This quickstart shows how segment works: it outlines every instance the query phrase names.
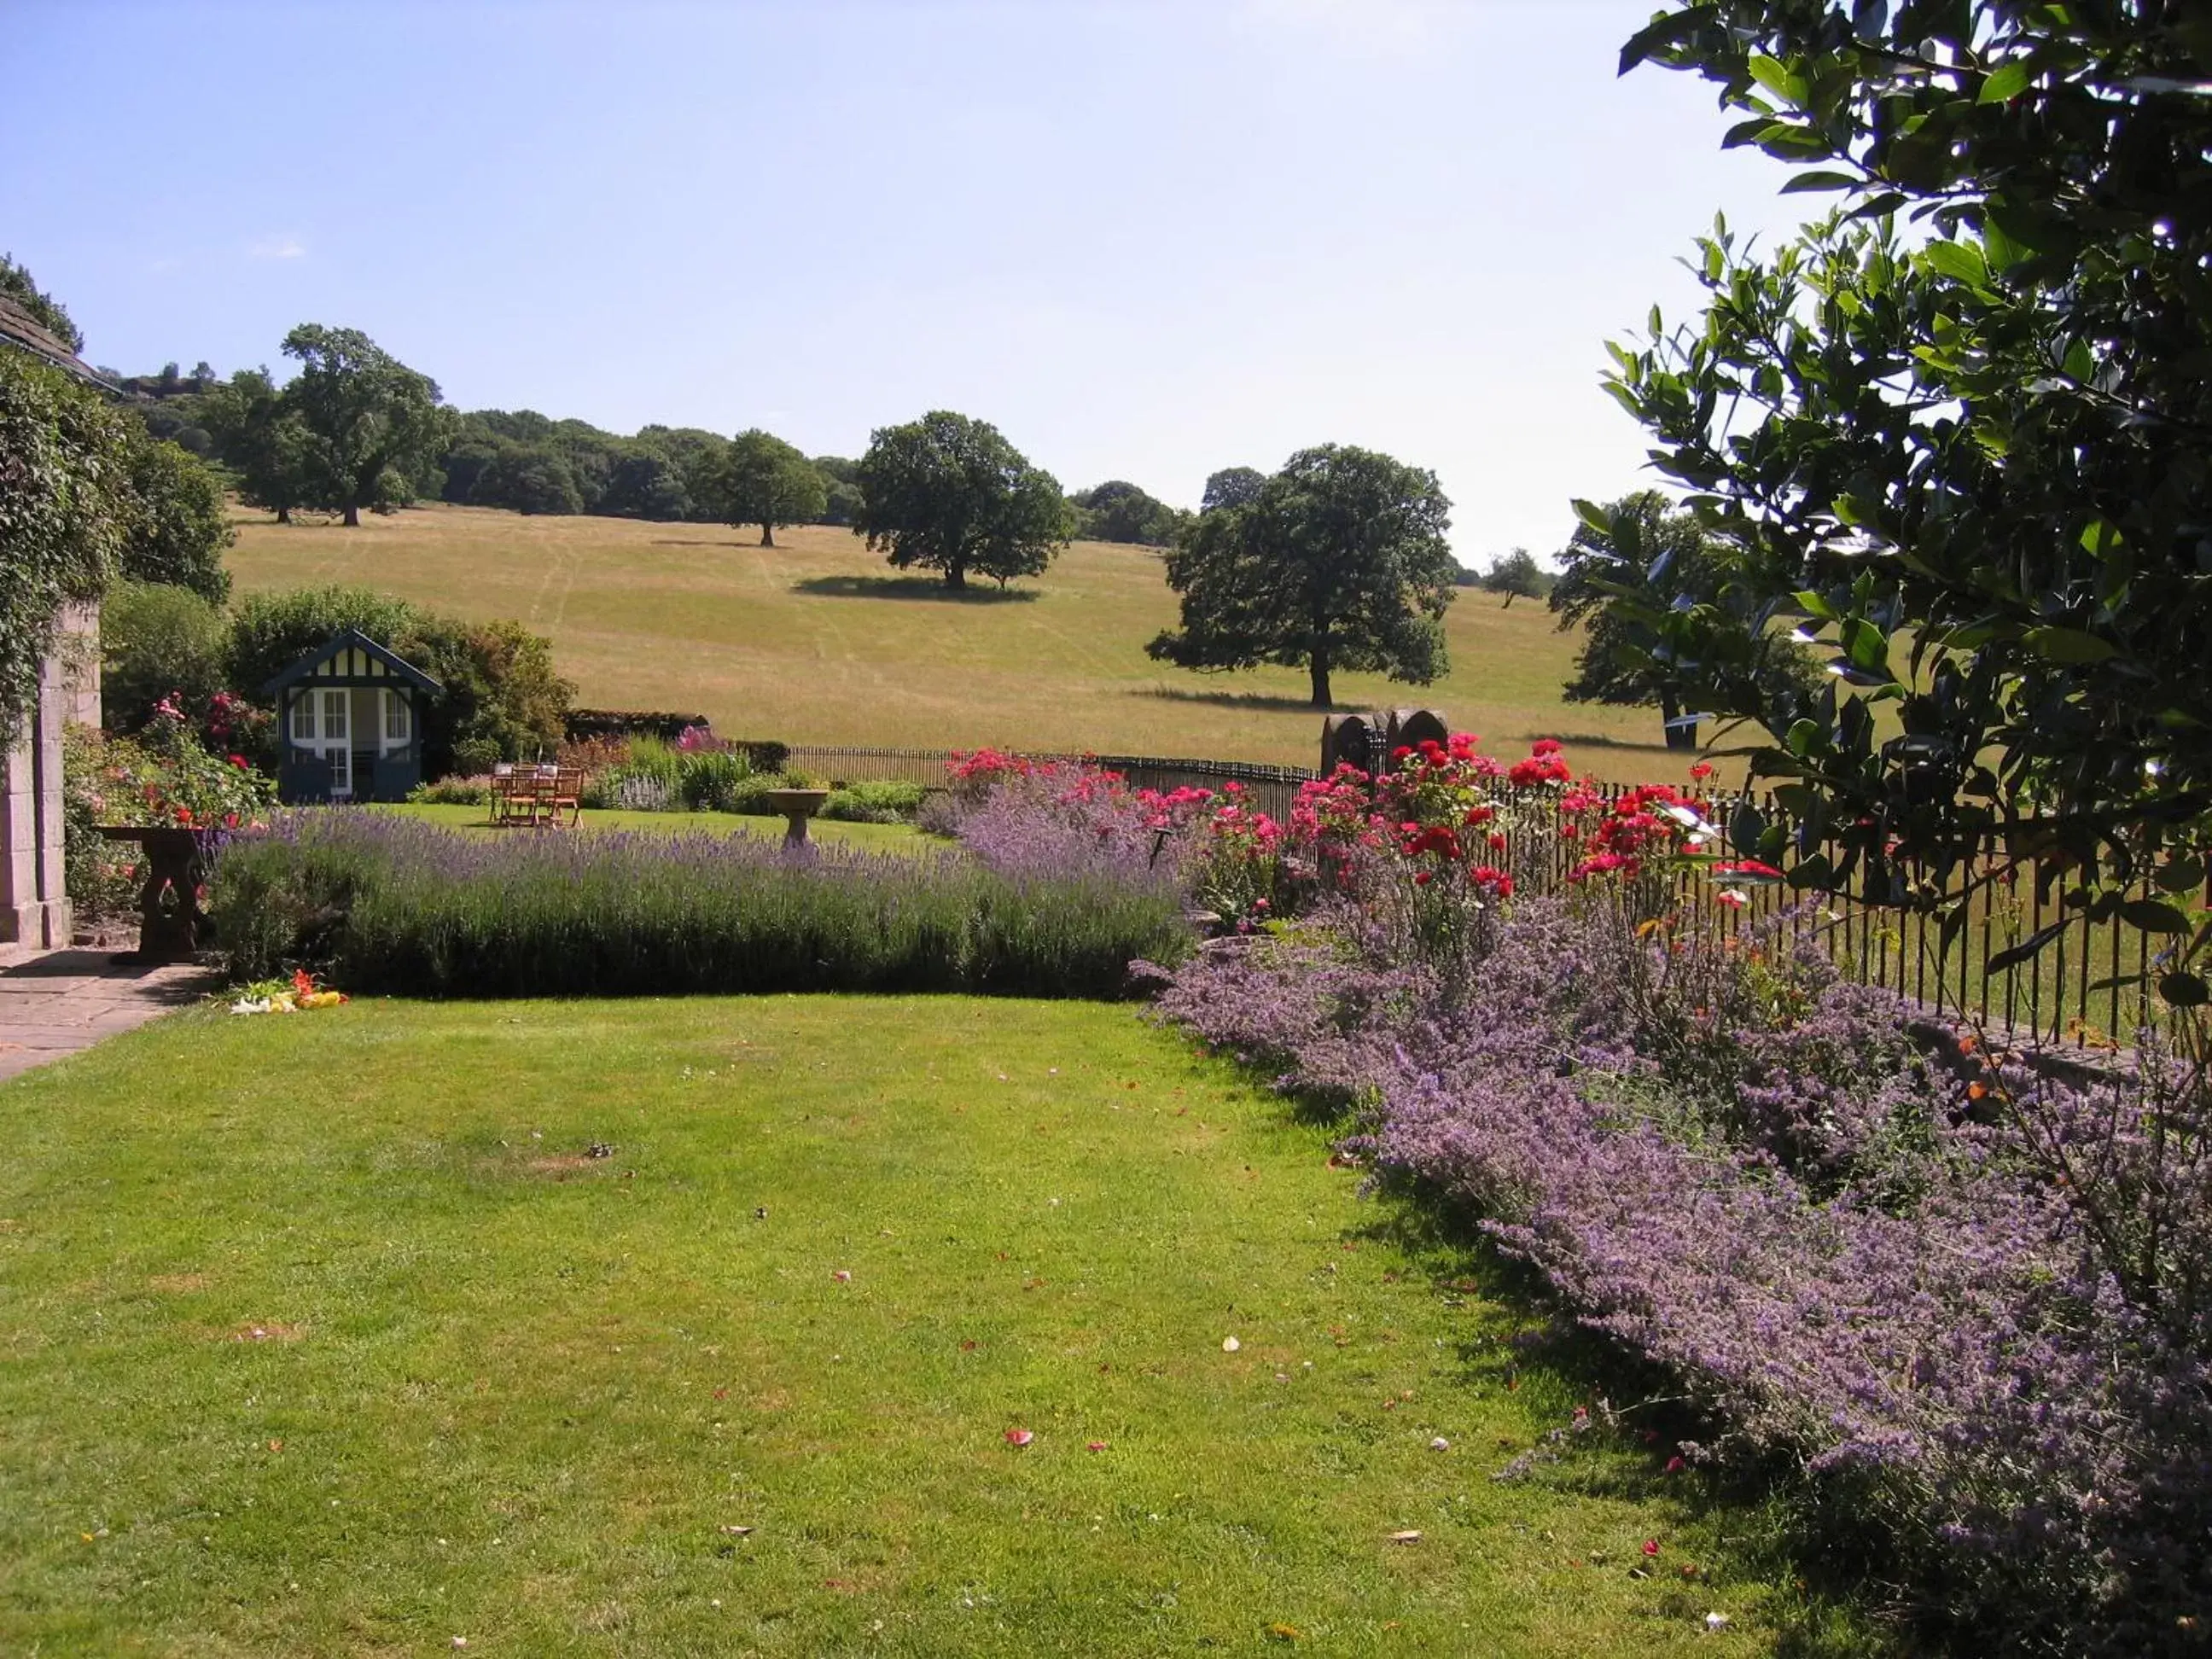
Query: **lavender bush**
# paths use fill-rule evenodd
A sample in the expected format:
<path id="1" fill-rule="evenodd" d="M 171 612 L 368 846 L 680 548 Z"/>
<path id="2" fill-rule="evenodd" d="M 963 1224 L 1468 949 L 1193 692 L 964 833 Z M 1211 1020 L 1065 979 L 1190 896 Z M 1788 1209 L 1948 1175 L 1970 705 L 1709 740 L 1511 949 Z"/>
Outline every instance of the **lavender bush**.
<path id="1" fill-rule="evenodd" d="M 2146 1653 L 2185 1644 L 2212 1607 L 2212 1364 L 2207 1364 L 2203 1073 L 2154 1054 L 2132 1077 L 2081 1088 L 2003 1062 L 1960 1075 L 1923 1057 L 1894 997 L 1839 981 L 1822 961 L 1779 954 L 1767 938 L 1675 942 L 1595 898 L 1528 902 L 1492 925 L 1477 969 L 1444 972 L 1356 909 L 1283 937 L 1218 941 L 1165 980 L 1162 1012 L 1297 1089 L 1359 1106 L 1365 1146 L 1385 1176 L 1474 1212 L 1505 1249 L 1534 1265 L 1580 1319 L 1676 1374 L 1717 1426 L 1689 1455 L 1790 1462 L 1836 1514 L 1887 1533 L 1893 1569 L 1927 1609 L 2008 1651 Z"/>
<path id="2" fill-rule="evenodd" d="M 757 837 L 550 835 L 475 838 L 394 815 L 338 811 L 289 815 L 264 834 L 234 837 L 219 853 L 208 903 L 234 975 L 253 980 L 303 966 L 350 990 L 436 996 L 592 995 L 834 990 L 948 991 L 1102 997 L 1127 994 L 1129 961 L 1159 950 L 1179 958 L 1188 936 L 1173 897 L 1097 873 L 1001 875 L 955 852 L 917 859 L 823 846 L 796 854 Z"/>

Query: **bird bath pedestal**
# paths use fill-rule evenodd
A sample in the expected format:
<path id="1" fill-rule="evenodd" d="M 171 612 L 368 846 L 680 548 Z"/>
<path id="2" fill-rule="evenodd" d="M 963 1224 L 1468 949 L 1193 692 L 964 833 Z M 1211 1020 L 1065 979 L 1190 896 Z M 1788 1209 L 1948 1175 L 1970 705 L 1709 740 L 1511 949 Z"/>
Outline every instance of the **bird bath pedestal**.
<path id="1" fill-rule="evenodd" d="M 807 822 L 818 812 L 829 797 L 830 790 L 817 788 L 786 788 L 768 792 L 767 799 L 772 809 L 787 818 L 787 825 L 785 844 L 787 848 L 805 846 L 808 843 Z"/>

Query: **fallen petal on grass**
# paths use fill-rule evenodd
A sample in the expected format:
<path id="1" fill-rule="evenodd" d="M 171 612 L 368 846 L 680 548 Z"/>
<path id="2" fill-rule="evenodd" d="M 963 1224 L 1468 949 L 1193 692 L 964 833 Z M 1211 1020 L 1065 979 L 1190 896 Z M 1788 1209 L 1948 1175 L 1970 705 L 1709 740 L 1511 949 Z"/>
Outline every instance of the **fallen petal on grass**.
<path id="1" fill-rule="evenodd" d="M 1017 1448 L 1028 1446 L 1034 1439 L 1033 1432 L 1024 1428 L 1008 1428 L 1004 1434 L 1004 1437 L 1008 1443 Z"/>
<path id="2" fill-rule="evenodd" d="M 1228 1352 L 1236 1352 L 1241 1349 L 1241 1342 L 1236 1335 L 1231 1335 L 1224 1338 L 1221 1345 L 1223 1351 Z"/>
<path id="3" fill-rule="evenodd" d="M 1415 1543 L 1421 1540 L 1423 1534 L 1419 1529 L 1402 1529 L 1388 1534 L 1388 1541 L 1402 1545 Z"/>

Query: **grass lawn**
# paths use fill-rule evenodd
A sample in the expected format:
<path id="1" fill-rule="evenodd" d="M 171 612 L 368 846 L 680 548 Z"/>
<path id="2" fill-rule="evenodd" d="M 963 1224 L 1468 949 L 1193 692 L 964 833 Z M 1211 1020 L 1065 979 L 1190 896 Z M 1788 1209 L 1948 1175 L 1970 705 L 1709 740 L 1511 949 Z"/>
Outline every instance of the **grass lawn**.
<path id="1" fill-rule="evenodd" d="M 672 836 L 745 834 L 781 839 L 787 830 L 785 819 L 713 811 L 661 812 L 587 809 L 582 811 L 576 828 L 582 832 L 629 831 Z M 809 836 L 820 841 L 842 843 L 872 851 L 908 852 L 945 848 L 951 844 L 940 838 L 925 836 L 910 824 L 852 823 L 817 818 L 810 823 Z M 369 810 L 404 813 L 451 828 L 479 830 L 504 836 L 538 833 L 528 828 L 492 826 L 487 807 L 417 803 L 374 806 Z"/>
<path id="2" fill-rule="evenodd" d="M 1505 1485 L 1491 1474 L 1569 1415 L 1583 1389 L 1504 1346 L 1525 1318 L 1468 1281 L 1480 1261 L 1409 1237 L 1328 1157 L 1328 1136 L 1121 1007 L 1001 1000 L 787 999 L 484 1005 L 365 1004 L 283 1019 L 188 1012 L 0 1088 L 0 1651 L 421 1655 L 465 1637 L 471 1654 L 1151 1654 L 1188 1650 L 1565 1655 L 1771 1652 L 1796 1599 L 1729 1552 L 1743 1514 L 1707 1510 L 1644 1449 L 1584 1450 Z"/>
<path id="3" fill-rule="evenodd" d="M 1321 732 L 1302 669 L 1200 676 L 1152 661 L 1143 647 L 1177 617 L 1157 550 L 1088 542 L 1074 544 L 1042 578 L 1003 594 L 988 582 L 953 599 L 933 575 L 896 574 L 847 530 L 795 526 L 760 549 L 756 531 L 592 517 L 549 517 L 437 505 L 368 519 L 357 529 L 307 522 L 281 527 L 264 514 L 244 513 L 227 563 L 241 591 L 336 581 L 368 585 L 464 617 L 517 617 L 552 638 L 560 672 L 578 682 L 581 704 L 705 713 L 725 735 L 817 744 L 969 748 L 986 744 L 1315 764 Z M 1452 674 L 1427 689 L 1356 673 L 1338 676 L 1334 694 L 1346 708 L 1431 705 L 1510 758 L 1539 735 L 1566 738 L 1577 764 L 1609 779 L 1683 781 L 1685 757 L 1663 750 L 1656 710 L 1564 705 L 1559 696 L 1577 647 L 1540 604 L 1461 589 L 1447 617 Z"/>

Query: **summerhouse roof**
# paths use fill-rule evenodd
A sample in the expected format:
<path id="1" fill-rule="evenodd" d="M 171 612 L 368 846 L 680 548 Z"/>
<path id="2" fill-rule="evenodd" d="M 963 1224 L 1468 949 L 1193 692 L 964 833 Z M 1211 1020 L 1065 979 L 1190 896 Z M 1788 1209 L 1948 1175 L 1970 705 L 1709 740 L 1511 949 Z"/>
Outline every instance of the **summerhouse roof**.
<path id="1" fill-rule="evenodd" d="M 440 683 L 359 630 L 344 629 L 301 657 L 264 685 L 263 693 L 270 696 L 304 680 L 326 685 L 384 685 L 398 679 L 430 695 L 443 690 Z"/>

